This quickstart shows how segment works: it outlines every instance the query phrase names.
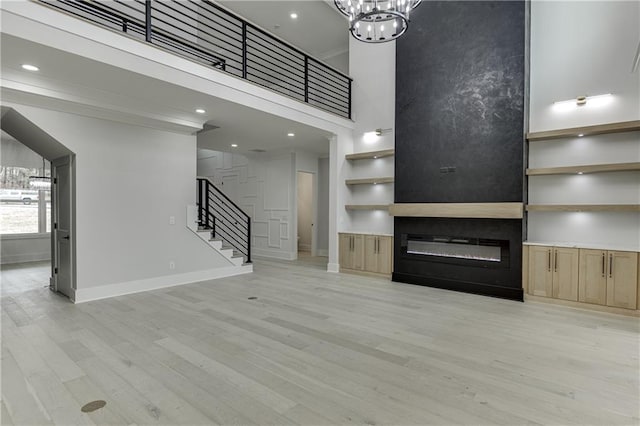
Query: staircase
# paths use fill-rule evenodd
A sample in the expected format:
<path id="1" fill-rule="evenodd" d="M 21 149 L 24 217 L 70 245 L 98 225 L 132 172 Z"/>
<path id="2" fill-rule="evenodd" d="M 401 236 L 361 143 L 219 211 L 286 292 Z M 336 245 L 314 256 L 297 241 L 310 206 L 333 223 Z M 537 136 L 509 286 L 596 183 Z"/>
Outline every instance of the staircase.
<path id="1" fill-rule="evenodd" d="M 251 262 L 251 249 L 250 244 L 251 226 L 250 217 L 223 193 L 207 178 L 197 178 L 198 200 L 197 206 L 189 206 L 187 213 L 187 226 L 206 243 L 225 257 L 233 266 L 243 266 L 252 269 Z"/>

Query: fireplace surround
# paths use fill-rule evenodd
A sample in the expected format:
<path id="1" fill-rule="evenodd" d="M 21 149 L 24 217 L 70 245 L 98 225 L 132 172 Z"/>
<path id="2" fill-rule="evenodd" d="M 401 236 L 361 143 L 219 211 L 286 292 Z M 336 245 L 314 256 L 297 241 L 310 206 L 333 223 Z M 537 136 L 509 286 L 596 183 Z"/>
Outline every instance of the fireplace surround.
<path id="1" fill-rule="evenodd" d="M 394 217 L 394 264 L 393 281 L 424 285 L 523 301 L 522 268 L 523 221 L 521 212 L 485 216 L 485 208 L 495 205 L 517 204 L 521 207 L 525 199 L 524 170 L 527 32 L 529 4 L 524 1 L 483 1 L 465 2 L 432 1 L 424 3 L 412 13 L 412 31 L 396 42 L 395 175 L 394 207 L 389 211 Z"/>
<path id="2" fill-rule="evenodd" d="M 392 277 L 393 281 L 417 284 L 516 300 L 523 300 L 523 292 L 521 286 L 522 251 L 521 247 L 522 221 L 510 219 L 435 218 L 395 217 L 394 273 Z"/>

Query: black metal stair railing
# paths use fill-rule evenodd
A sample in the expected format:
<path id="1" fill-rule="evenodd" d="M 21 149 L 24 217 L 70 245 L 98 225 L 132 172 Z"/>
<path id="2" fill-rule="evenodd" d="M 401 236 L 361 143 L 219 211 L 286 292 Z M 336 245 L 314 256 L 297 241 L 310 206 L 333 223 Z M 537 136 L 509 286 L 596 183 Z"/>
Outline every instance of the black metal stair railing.
<path id="1" fill-rule="evenodd" d="M 351 119 L 351 78 L 226 10 L 209 0 L 117 0 L 99 1 L 77 0 L 40 0 L 40 2 L 153 44 L 203 64 L 247 80 L 321 109 Z"/>
<path id="2" fill-rule="evenodd" d="M 211 237 L 220 239 L 246 258 L 246 263 L 251 263 L 251 219 L 247 214 L 215 186 L 209 179 L 203 178 L 197 178 L 197 186 L 198 226 L 211 232 Z"/>

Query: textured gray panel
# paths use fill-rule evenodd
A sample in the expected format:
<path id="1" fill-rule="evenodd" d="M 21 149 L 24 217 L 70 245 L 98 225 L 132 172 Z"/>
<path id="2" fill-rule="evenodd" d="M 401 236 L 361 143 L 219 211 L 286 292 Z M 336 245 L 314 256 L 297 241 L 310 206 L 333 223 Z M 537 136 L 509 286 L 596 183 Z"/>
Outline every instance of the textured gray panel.
<path id="1" fill-rule="evenodd" d="M 525 2 L 424 2 L 412 15 L 410 29 L 397 43 L 396 104 L 396 165 L 395 202 L 510 202 L 523 200 L 523 154 L 525 38 Z"/>

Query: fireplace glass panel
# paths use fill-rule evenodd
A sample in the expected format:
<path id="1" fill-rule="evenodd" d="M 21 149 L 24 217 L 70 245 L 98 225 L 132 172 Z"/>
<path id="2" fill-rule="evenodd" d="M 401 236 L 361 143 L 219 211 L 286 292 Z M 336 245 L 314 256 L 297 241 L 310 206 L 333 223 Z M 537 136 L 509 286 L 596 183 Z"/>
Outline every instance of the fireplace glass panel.
<path id="1" fill-rule="evenodd" d="M 453 242 L 442 242 L 422 241 L 408 240 L 407 253 L 412 254 L 446 257 L 495 262 L 501 262 L 501 246 L 476 245 L 466 243 L 462 244 Z"/>
<path id="2" fill-rule="evenodd" d="M 402 234 L 402 254 L 408 258 L 427 261 L 474 265 L 475 266 L 497 267 L 502 268 L 509 266 L 509 240 L 502 240 L 446 236 L 438 236 L 418 234 Z"/>

